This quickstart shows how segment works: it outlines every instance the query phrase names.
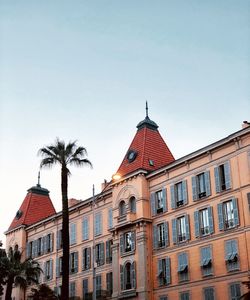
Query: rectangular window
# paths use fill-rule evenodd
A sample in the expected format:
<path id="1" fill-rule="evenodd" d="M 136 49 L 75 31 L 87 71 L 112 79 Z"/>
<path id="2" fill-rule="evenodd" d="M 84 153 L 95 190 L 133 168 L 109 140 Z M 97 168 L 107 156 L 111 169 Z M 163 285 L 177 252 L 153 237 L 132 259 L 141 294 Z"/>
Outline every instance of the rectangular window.
<path id="1" fill-rule="evenodd" d="M 70 273 L 73 274 L 78 272 L 78 252 L 74 252 L 70 253 Z"/>
<path id="2" fill-rule="evenodd" d="M 37 255 L 40 256 L 42 255 L 42 238 L 38 238 L 37 243 Z"/>
<path id="3" fill-rule="evenodd" d="M 120 278 L 121 290 L 126 290 L 135 289 L 136 287 L 136 265 L 135 261 L 132 263 L 129 261 L 124 264 L 125 265 L 120 265 Z"/>
<path id="4" fill-rule="evenodd" d="M 44 253 L 49 253 L 53 251 L 53 234 L 51 233 L 49 234 L 48 234 L 42 238 L 43 247 L 44 251 Z"/>
<path id="5" fill-rule="evenodd" d="M 183 292 L 181 293 L 180 294 L 180 300 L 189 300 L 190 299 L 190 295 L 189 292 Z"/>
<path id="6" fill-rule="evenodd" d="M 195 201 L 211 195 L 210 176 L 210 172 L 208 171 L 206 172 L 204 172 L 192 177 L 192 188 L 193 200 Z"/>
<path id="7" fill-rule="evenodd" d="M 75 297 L 76 295 L 76 283 L 74 282 L 70 282 L 69 287 L 69 297 Z"/>
<path id="8" fill-rule="evenodd" d="M 168 300 L 168 297 L 164 295 L 165 296 L 160 296 L 159 300 Z"/>
<path id="9" fill-rule="evenodd" d="M 108 229 L 111 229 L 113 226 L 113 209 L 111 208 L 109 208 L 108 213 Z"/>
<path id="10" fill-rule="evenodd" d="M 166 191 L 166 189 L 165 188 L 156 192 L 151 193 L 150 197 L 151 205 L 151 212 L 153 216 L 158 214 L 163 213 L 167 211 Z"/>
<path id="11" fill-rule="evenodd" d="M 62 230 L 63 229 L 57 231 L 57 250 L 61 249 L 62 247 Z"/>
<path id="12" fill-rule="evenodd" d="M 85 248 L 84 248 L 82 252 L 82 270 L 87 270 L 91 268 L 91 248 L 89 247 Z"/>
<path id="13" fill-rule="evenodd" d="M 156 249 L 160 248 L 165 247 L 169 244 L 168 235 L 168 222 L 163 222 L 165 223 L 158 224 L 153 226 L 153 237 L 154 249 Z"/>
<path id="14" fill-rule="evenodd" d="M 97 264 L 97 266 L 100 266 L 104 264 L 105 263 L 104 250 L 104 243 L 102 242 L 98 244 L 95 247 L 95 260 Z"/>
<path id="15" fill-rule="evenodd" d="M 95 218 L 95 236 L 101 235 L 102 233 L 102 214 L 103 213 L 100 212 L 96 213 Z"/>
<path id="16" fill-rule="evenodd" d="M 69 239 L 70 237 L 70 245 L 72 245 L 76 243 L 76 225 L 75 223 L 71 223 L 70 226 Z"/>
<path id="17" fill-rule="evenodd" d="M 212 266 L 212 251 L 210 246 L 205 247 L 201 248 L 201 255 L 200 253 L 201 261 L 200 263 L 201 267 L 203 276 L 207 276 L 212 275 L 213 271 Z"/>
<path id="18" fill-rule="evenodd" d="M 232 271 L 239 270 L 239 258 L 238 249 L 237 240 L 229 240 L 225 242 L 225 258 L 227 269 L 228 271 Z"/>
<path id="19" fill-rule="evenodd" d="M 101 275 L 97 275 L 96 278 L 96 296 L 99 297 L 101 296 L 102 284 L 102 280 Z"/>
<path id="20" fill-rule="evenodd" d="M 112 246 L 113 242 L 112 240 L 108 240 L 107 242 L 106 240 L 106 263 L 112 263 Z"/>
<path id="21" fill-rule="evenodd" d="M 88 217 L 84 217 L 82 221 L 82 238 L 83 242 L 84 240 L 88 240 L 89 238 L 89 221 Z"/>
<path id="22" fill-rule="evenodd" d="M 212 207 L 210 207 L 197 211 L 194 212 L 195 230 L 195 236 L 197 237 L 204 236 L 210 234 L 212 234 L 214 231 L 213 220 Z"/>
<path id="23" fill-rule="evenodd" d="M 171 280 L 170 265 L 170 259 L 168 256 L 167 258 L 161 259 L 158 260 L 158 278 L 159 286 L 161 286 L 170 284 Z"/>
<path id="24" fill-rule="evenodd" d="M 183 205 L 187 204 L 188 199 L 187 194 L 187 184 L 186 180 L 185 180 L 171 186 L 170 188 L 171 194 L 171 208 L 174 209 L 182 206 Z"/>
<path id="25" fill-rule="evenodd" d="M 45 281 L 48 281 L 53 279 L 53 261 L 52 259 L 47 261 L 46 261 L 44 265 L 44 266 L 45 270 L 44 268 Z"/>
<path id="26" fill-rule="evenodd" d="M 230 164 L 231 163 L 227 162 L 223 164 L 222 164 L 217 167 L 215 167 L 214 172 L 215 176 L 216 192 L 217 193 L 227 190 L 231 188 L 231 181 L 230 168 Z"/>
<path id="27" fill-rule="evenodd" d="M 106 273 L 106 286 L 107 292 L 109 297 L 111 297 L 113 290 L 113 283 L 112 276 L 112 272 L 108 272 L 110 273 Z"/>
<path id="28" fill-rule="evenodd" d="M 62 275 L 62 257 L 57 257 L 56 260 L 56 276 L 59 277 Z"/>
<path id="29" fill-rule="evenodd" d="M 214 300 L 215 298 L 214 292 L 214 288 L 212 287 L 206 287 L 208 288 L 204 288 L 203 293 L 204 291 L 204 300 Z"/>
<path id="30" fill-rule="evenodd" d="M 88 279 L 83 279 L 83 298 L 84 300 L 89 298 L 87 298 L 88 296 Z"/>
<path id="31" fill-rule="evenodd" d="M 233 283 L 231 284 L 230 285 L 230 298 L 231 296 L 230 300 L 240 300 L 241 298 L 241 294 L 240 283 Z"/>
<path id="32" fill-rule="evenodd" d="M 173 243 L 176 244 L 182 242 L 184 242 L 190 239 L 189 219 L 189 218 L 188 214 L 184 216 L 172 220 L 172 227 Z"/>
<path id="33" fill-rule="evenodd" d="M 238 209 L 237 200 L 238 199 L 234 198 L 230 200 L 222 203 L 219 203 L 217 207 L 218 208 L 219 228 L 221 230 L 225 230 L 233 228 L 239 225 L 239 218 Z"/>
<path id="34" fill-rule="evenodd" d="M 122 254 L 136 250 L 135 249 L 135 233 L 134 231 L 131 231 L 124 233 L 120 235 L 120 250 L 121 254 Z"/>
<path id="35" fill-rule="evenodd" d="M 178 254 L 178 270 L 179 280 L 180 282 L 188 280 L 188 258 L 187 253 L 180 253 L 182 254 Z"/>

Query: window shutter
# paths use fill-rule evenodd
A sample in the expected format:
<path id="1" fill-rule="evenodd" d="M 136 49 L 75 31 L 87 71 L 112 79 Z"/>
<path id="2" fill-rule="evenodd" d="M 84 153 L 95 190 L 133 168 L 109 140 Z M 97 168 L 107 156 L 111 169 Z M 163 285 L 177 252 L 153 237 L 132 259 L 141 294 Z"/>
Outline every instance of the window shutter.
<path id="1" fill-rule="evenodd" d="M 208 213 L 209 227 L 209 232 L 211 235 L 214 231 L 213 218 L 212 207 L 208 207 Z"/>
<path id="2" fill-rule="evenodd" d="M 224 166 L 225 181 L 226 189 L 230 189 L 231 187 L 231 178 L 230 169 L 230 165 L 229 161 L 225 163 Z"/>
<path id="3" fill-rule="evenodd" d="M 204 173 L 205 181 L 205 185 L 206 195 L 207 197 L 211 195 L 211 191 L 210 180 L 210 173 L 211 172 L 207 171 L 205 172 Z"/>
<path id="4" fill-rule="evenodd" d="M 44 273 L 43 271 L 44 277 L 44 281 L 43 279 L 44 282 L 47 281 L 47 274 L 46 270 L 47 272 L 47 267 L 48 261 L 44 262 L 44 266 L 43 264 L 44 270 L 43 268 Z"/>
<path id="5" fill-rule="evenodd" d="M 50 236 L 50 252 L 54 251 L 53 250 L 53 246 L 54 242 L 53 244 L 54 240 L 54 233 L 51 233 Z"/>
<path id="6" fill-rule="evenodd" d="M 165 241 L 165 246 L 168 246 L 169 244 L 169 237 L 168 226 L 168 222 L 164 222 L 164 229 L 165 237 L 164 235 Z"/>
<path id="7" fill-rule="evenodd" d="M 168 257 L 166 257 L 166 279 L 167 284 L 170 284 L 171 282 L 171 271 L 170 262 L 170 258 Z"/>
<path id="8" fill-rule="evenodd" d="M 198 196 L 197 185 L 197 178 L 198 177 L 194 176 L 192 178 L 192 189 L 193 201 L 194 201 L 198 200 Z"/>
<path id="9" fill-rule="evenodd" d="M 32 241 L 32 258 L 35 258 L 35 245 L 36 241 L 34 241 L 36 240 Z"/>
<path id="10" fill-rule="evenodd" d="M 106 287 L 108 292 L 110 292 L 112 289 L 112 282 L 111 284 L 112 276 L 111 277 L 112 273 L 106 273 Z"/>
<path id="11" fill-rule="evenodd" d="M 60 275 L 60 270 L 59 267 L 60 269 L 59 262 L 59 257 L 56 257 L 56 277 L 59 277 Z"/>
<path id="12" fill-rule="evenodd" d="M 76 242 L 76 225 L 75 223 L 71 223 L 70 226 L 70 245 L 75 244 Z"/>
<path id="13" fill-rule="evenodd" d="M 232 243 L 231 243 L 232 241 L 230 240 L 228 241 L 226 241 L 225 244 L 225 258 L 226 262 L 229 260 L 232 254 Z"/>
<path id="14" fill-rule="evenodd" d="M 109 243 L 110 245 L 110 240 L 109 240 L 107 241 L 106 242 L 106 263 L 109 263 L 110 261 L 110 247 Z"/>
<path id="15" fill-rule="evenodd" d="M 157 225 L 153 225 L 153 248 L 156 249 L 158 248 L 158 230 Z"/>
<path id="16" fill-rule="evenodd" d="M 121 290 L 124 290 L 124 276 L 123 267 L 124 266 L 120 265 L 120 280 Z"/>
<path id="17" fill-rule="evenodd" d="M 42 271 L 39 276 L 38 281 L 39 284 L 42 283 L 43 273 Z M 43 266 L 43 262 L 39 262 L 39 266 L 41 270 L 44 270 Z"/>
<path id="18" fill-rule="evenodd" d="M 206 248 L 201 248 L 201 259 L 200 263 L 201 267 L 204 266 L 204 263 L 206 259 Z"/>
<path id="19" fill-rule="evenodd" d="M 100 217 L 98 218 L 100 218 L 99 225 L 99 233 L 102 234 L 103 230 L 102 217 L 102 213 L 100 213 Z"/>
<path id="20" fill-rule="evenodd" d="M 74 265 L 75 269 L 75 272 L 78 272 L 78 252 L 75 252 L 75 267 Z"/>
<path id="21" fill-rule="evenodd" d="M 172 219 L 172 233 L 173 243 L 176 244 L 177 244 L 177 219 Z"/>
<path id="22" fill-rule="evenodd" d="M 239 225 L 239 217 L 238 210 L 237 199 L 235 198 L 232 199 L 233 208 L 234 224 L 235 226 Z"/>
<path id="23" fill-rule="evenodd" d="M 189 215 L 185 215 L 185 219 L 186 233 L 186 239 L 189 240 L 190 239 L 190 235 L 189 220 Z"/>
<path id="24" fill-rule="evenodd" d="M 120 253 L 123 254 L 124 252 L 124 236 L 122 233 L 120 236 Z"/>
<path id="25" fill-rule="evenodd" d="M 167 199 L 166 192 L 166 188 L 163 188 L 162 190 L 163 204 L 163 212 L 166 212 L 167 210 Z"/>
<path id="26" fill-rule="evenodd" d="M 94 229 L 95 235 L 95 236 L 99 234 L 98 229 L 99 225 L 98 227 L 99 218 L 99 214 L 95 214 L 95 223 L 94 221 L 95 225 L 95 229 L 94 227 L 95 231 Z"/>
<path id="27" fill-rule="evenodd" d="M 224 230 L 224 225 L 223 210 L 223 205 L 224 204 L 220 203 L 217 205 L 218 215 L 219 225 L 219 229 L 220 231 Z"/>
<path id="28" fill-rule="evenodd" d="M 56 248 L 57 250 L 60 249 L 60 235 L 59 237 L 60 230 L 58 230 L 56 236 Z"/>
<path id="29" fill-rule="evenodd" d="M 236 255 L 237 254 L 238 256 L 238 250 L 237 241 L 236 240 L 232 240 L 231 243 L 232 253 Z"/>
<path id="30" fill-rule="evenodd" d="M 158 275 L 159 285 L 161 286 L 163 283 L 163 279 L 161 275 L 163 271 L 162 264 L 163 266 L 162 261 L 162 259 L 159 259 L 158 262 Z"/>
<path id="31" fill-rule="evenodd" d="M 183 253 L 183 258 L 182 256 L 183 264 L 184 266 L 188 266 L 188 262 L 187 253 Z"/>
<path id="32" fill-rule="evenodd" d="M 183 253 L 182 253 L 178 255 L 178 271 L 182 270 L 183 260 Z"/>
<path id="33" fill-rule="evenodd" d="M 171 197 L 171 208 L 174 209 L 176 208 L 176 202 L 175 189 L 175 185 L 173 185 L 170 187 Z"/>
<path id="34" fill-rule="evenodd" d="M 30 251 L 29 242 L 27 242 L 26 245 L 26 258 L 29 258 L 30 256 Z"/>
<path id="35" fill-rule="evenodd" d="M 113 226 L 113 211 L 111 207 L 108 212 L 108 226 L 110 230 Z"/>
<path id="36" fill-rule="evenodd" d="M 84 219 L 83 217 L 82 224 L 82 240 L 87 240 L 89 238 L 88 235 L 89 230 L 88 225 L 88 219 L 86 216 Z"/>
<path id="37" fill-rule="evenodd" d="M 87 266 L 89 270 L 91 267 L 91 247 L 88 247 L 87 250 Z"/>
<path id="38" fill-rule="evenodd" d="M 240 285 L 241 284 L 236 283 L 234 284 L 232 284 L 230 285 L 231 299 L 234 300 L 240 299 L 241 294 Z"/>
<path id="39" fill-rule="evenodd" d="M 38 238 L 35 242 L 35 257 L 38 257 L 38 246 L 39 242 Z"/>
<path id="40" fill-rule="evenodd" d="M 205 288 L 204 291 L 205 300 L 214 300 L 214 292 L 213 288 Z"/>
<path id="41" fill-rule="evenodd" d="M 50 280 L 53 279 L 53 261 L 51 258 L 50 263 L 50 267 L 49 265 L 50 269 L 49 267 L 50 276 Z"/>
<path id="42" fill-rule="evenodd" d="M 133 230 L 131 233 L 131 251 L 134 251 L 135 249 L 135 243 L 136 245 L 135 237 L 135 233 Z"/>
<path id="43" fill-rule="evenodd" d="M 100 243 L 100 263 L 102 266 L 105 262 L 105 257 L 104 246 L 104 242 Z"/>
<path id="44" fill-rule="evenodd" d="M 45 238 L 41 237 L 41 255 L 45 254 L 44 253 L 44 239 Z"/>
<path id="45" fill-rule="evenodd" d="M 183 180 L 182 183 L 182 187 L 183 199 L 183 203 L 186 204 L 188 203 L 187 187 L 187 180 Z"/>
<path id="46" fill-rule="evenodd" d="M 216 193 L 222 192 L 221 191 L 220 177 L 219 174 L 219 167 L 215 167 L 214 169 L 215 181 L 216 189 Z"/>
<path id="47" fill-rule="evenodd" d="M 85 252 L 86 251 L 88 250 L 84 250 L 87 248 L 83 248 L 85 249 L 82 249 L 82 270 L 85 270 L 85 264 L 86 266 L 85 258 L 85 254 L 84 256 Z"/>
<path id="48" fill-rule="evenodd" d="M 150 197 L 151 205 L 151 212 L 152 216 L 156 215 L 156 208 L 155 197 L 155 193 L 151 193 Z"/>
<path id="49" fill-rule="evenodd" d="M 199 211 L 195 211 L 194 213 L 194 217 L 195 231 L 195 237 L 199 237 L 200 235 L 200 231 L 199 216 Z"/>
<path id="50" fill-rule="evenodd" d="M 135 260 L 131 265 L 131 274 L 132 284 L 132 288 L 135 289 L 136 287 L 136 273 Z"/>
<path id="51" fill-rule="evenodd" d="M 88 295 L 88 279 L 84 279 L 83 282 L 83 298 L 84 300 L 87 293 Z"/>

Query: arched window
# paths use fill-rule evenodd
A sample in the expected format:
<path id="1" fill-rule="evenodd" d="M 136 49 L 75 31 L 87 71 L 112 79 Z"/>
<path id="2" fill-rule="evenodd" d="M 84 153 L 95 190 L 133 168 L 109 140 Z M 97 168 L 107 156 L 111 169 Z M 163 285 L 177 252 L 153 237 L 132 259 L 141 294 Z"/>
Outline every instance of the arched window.
<path id="1" fill-rule="evenodd" d="M 128 290 L 126 289 L 131 289 L 132 285 L 131 280 L 131 263 L 129 262 L 127 262 L 125 266 L 125 271 L 124 269 L 125 273 L 124 271 L 125 275 L 124 273 L 125 277 L 125 289 Z"/>
<path id="2" fill-rule="evenodd" d="M 136 287 L 136 275 L 135 262 L 132 262 L 132 263 L 128 261 L 123 265 L 120 266 L 120 272 L 121 286 L 121 290 L 126 290 L 135 289 Z"/>
<path id="3" fill-rule="evenodd" d="M 122 200 L 119 205 L 119 215 L 122 216 L 126 214 L 126 205 L 124 201 Z"/>
<path id="4" fill-rule="evenodd" d="M 133 213 L 137 212 L 136 211 L 136 200 L 134 196 L 132 196 L 129 201 L 130 211 Z"/>

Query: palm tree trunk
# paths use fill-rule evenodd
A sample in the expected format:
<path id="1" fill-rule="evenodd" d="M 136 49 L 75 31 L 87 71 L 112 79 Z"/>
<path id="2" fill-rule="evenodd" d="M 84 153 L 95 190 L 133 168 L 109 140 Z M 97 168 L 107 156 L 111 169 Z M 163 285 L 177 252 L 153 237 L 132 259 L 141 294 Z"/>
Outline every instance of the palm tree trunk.
<path id="1" fill-rule="evenodd" d="M 68 197 L 67 193 L 68 187 L 68 174 L 66 166 L 62 166 L 61 173 L 61 181 L 62 203 L 62 217 L 63 221 L 62 228 L 63 253 L 62 264 L 62 292 L 61 299 L 63 300 L 67 300 L 69 297 L 69 223 L 68 202 Z"/>
<path id="2" fill-rule="evenodd" d="M 13 277 L 9 277 L 7 281 L 7 287 L 6 289 L 5 300 L 9 300 L 13 299 L 11 297 L 12 293 L 12 289 L 14 281 L 14 278 Z"/>

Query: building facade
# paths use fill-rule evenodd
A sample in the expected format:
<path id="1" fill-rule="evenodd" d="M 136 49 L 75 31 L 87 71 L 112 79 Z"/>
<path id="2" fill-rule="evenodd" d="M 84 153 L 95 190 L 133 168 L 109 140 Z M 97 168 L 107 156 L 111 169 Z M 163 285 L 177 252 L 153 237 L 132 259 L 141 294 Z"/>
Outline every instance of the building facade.
<path id="1" fill-rule="evenodd" d="M 95 268 L 97 298 L 102 299 L 116 299 L 167 300 L 171 299 L 190 300 L 237 299 L 247 291 L 241 283 L 248 278 L 250 260 L 250 127 L 246 125 L 243 129 L 234 133 L 227 137 L 179 159 L 175 159 L 159 133 L 157 124 L 147 117 L 137 125 L 137 132 L 117 172 L 117 178 L 103 184 L 102 192 L 94 197 L 82 201 L 70 200 L 70 297 L 77 299 L 90 299 L 93 288 L 93 268 Z M 39 281 L 48 284 L 56 293 L 60 293 L 62 269 L 61 261 L 62 253 L 62 239 L 61 235 L 62 221 L 61 212 L 56 213 L 49 197 L 49 192 L 38 185 L 30 189 L 10 227 L 6 233 L 7 247 L 18 245 L 23 250 L 24 256 L 36 258 L 44 271 Z M 28 291 L 25 296 L 22 291 L 17 289 L 12 292 L 15 299 L 23 299 L 28 297 Z M 40 207 L 41 203 L 45 206 L 42 213 Z"/>

